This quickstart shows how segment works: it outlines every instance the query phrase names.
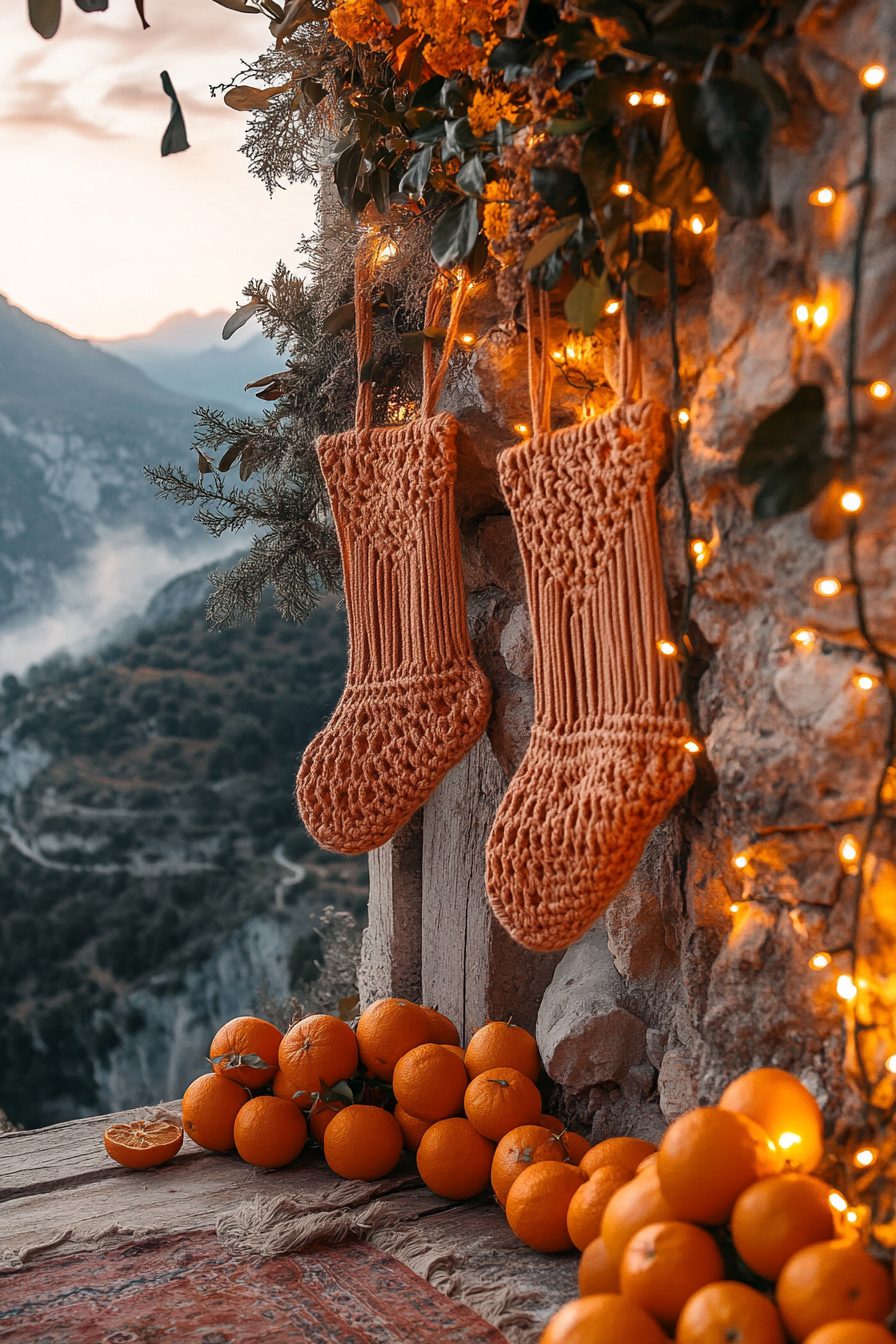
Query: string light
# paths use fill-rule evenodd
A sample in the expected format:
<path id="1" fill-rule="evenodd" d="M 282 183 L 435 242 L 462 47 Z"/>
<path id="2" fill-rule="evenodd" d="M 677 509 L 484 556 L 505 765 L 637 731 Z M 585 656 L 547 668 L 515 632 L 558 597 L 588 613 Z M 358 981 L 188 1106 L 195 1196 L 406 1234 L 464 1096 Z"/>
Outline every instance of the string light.
<path id="1" fill-rule="evenodd" d="M 695 214 L 688 220 L 687 225 L 688 229 L 695 235 L 699 235 L 704 232 L 706 225 L 705 219 L 699 214 Z"/>
<path id="2" fill-rule="evenodd" d="M 552 357 L 555 362 L 561 362 L 563 358 L 563 349 L 557 349 L 552 352 Z"/>
<path id="3" fill-rule="evenodd" d="M 748 863 L 748 859 L 746 855 L 742 853 L 736 854 L 733 859 L 733 864 L 735 868 L 742 870 L 746 868 Z"/>
<path id="4" fill-rule="evenodd" d="M 655 107 L 661 107 L 666 105 L 668 101 L 667 95 L 660 91 L 653 91 L 648 95 L 651 105 Z"/>
<path id="5" fill-rule="evenodd" d="M 813 955 L 810 959 L 809 965 L 812 969 L 819 970 L 827 968 L 831 963 L 832 959 L 830 954 L 826 952 L 820 952 Z"/>
<path id="6" fill-rule="evenodd" d="M 802 1139 L 800 1135 L 789 1131 L 781 1134 L 777 1141 L 777 1146 L 781 1149 L 785 1151 L 802 1143 Z"/>
<path id="7" fill-rule="evenodd" d="M 633 192 L 633 186 L 631 182 L 627 181 L 619 181 L 613 188 L 613 192 L 620 197 L 629 197 Z"/>
<path id="8" fill-rule="evenodd" d="M 876 380 L 870 384 L 868 390 L 871 397 L 877 400 L 884 400 L 890 397 L 892 393 L 892 389 L 889 383 L 883 380 Z"/>
<path id="9" fill-rule="evenodd" d="M 515 432 L 522 437 L 526 437 L 529 433 L 529 426 L 525 423 L 521 422 L 514 425 Z"/>
<path id="10" fill-rule="evenodd" d="M 700 743 L 693 738 L 688 738 L 683 743 L 683 749 L 691 754 L 696 754 L 702 750 Z"/>
<path id="11" fill-rule="evenodd" d="M 678 423 L 683 427 L 687 426 L 690 421 L 690 416 L 689 411 L 685 408 L 683 408 L 678 411 L 677 415 Z"/>
<path id="12" fill-rule="evenodd" d="M 708 551 L 707 543 L 701 539 L 696 539 L 691 542 L 690 547 L 692 555 L 698 562 L 706 558 Z"/>
<path id="13" fill-rule="evenodd" d="M 819 206 L 827 206 L 833 203 L 836 198 L 837 192 L 829 186 L 825 186 L 811 192 L 809 196 L 809 201 L 812 205 Z"/>
<path id="14" fill-rule="evenodd" d="M 739 909 L 739 905 L 736 903 L 732 903 L 729 907 L 729 911 L 733 914 L 737 913 Z"/>
<path id="15" fill-rule="evenodd" d="M 461 337 L 462 343 L 470 347 L 474 342 L 475 338 L 474 334 L 470 333 L 464 333 Z"/>
<path id="16" fill-rule="evenodd" d="M 395 256 L 398 250 L 397 246 L 394 241 L 389 240 L 382 243 L 377 251 L 376 260 L 376 264 L 381 264 Z"/>
<path id="17" fill-rule="evenodd" d="M 660 639 L 656 641 L 656 646 L 661 655 L 668 657 L 673 657 L 677 655 L 678 649 L 674 643 L 667 639 Z"/>
<path id="18" fill-rule="evenodd" d="M 834 596 L 840 593 L 842 585 L 837 578 L 829 576 L 817 578 L 813 586 L 816 594 L 827 597 Z"/>
<path id="19" fill-rule="evenodd" d="M 799 324 L 806 324 L 810 319 L 810 309 L 808 304 L 804 301 L 800 301 L 795 304 L 793 312 L 795 321 Z"/>
<path id="20" fill-rule="evenodd" d="M 873 1165 L 878 1156 L 878 1150 L 872 1147 L 865 1147 L 856 1152 L 853 1159 L 855 1166 L 861 1169 L 865 1169 Z"/>
<path id="21" fill-rule="evenodd" d="M 838 851 L 841 862 L 848 871 L 854 871 L 852 867 L 859 856 L 859 844 L 855 837 L 850 834 L 846 834 L 841 840 Z"/>
<path id="22" fill-rule="evenodd" d="M 855 675 L 854 682 L 858 689 L 865 692 L 872 690 L 877 684 L 877 678 L 869 674 L 863 673 Z"/>
<path id="23" fill-rule="evenodd" d="M 641 104 L 642 100 L 642 95 L 637 92 L 632 92 L 627 95 L 627 101 L 630 106 L 635 107 Z"/>
<path id="24" fill-rule="evenodd" d="M 836 1191 L 832 1191 L 828 1197 L 828 1201 L 831 1208 L 840 1213 L 845 1213 L 848 1207 L 848 1202 L 840 1192 Z"/>
<path id="25" fill-rule="evenodd" d="M 845 1216 L 848 1223 L 855 1224 L 858 1220 L 858 1214 L 856 1210 L 852 1209 L 848 1209 Z"/>
<path id="26" fill-rule="evenodd" d="M 896 1053 L 887 1058 L 885 1064 L 886 1070 L 892 1074 L 896 1074 Z"/>
<path id="27" fill-rule="evenodd" d="M 815 329 L 820 330 L 828 323 L 830 316 L 830 311 L 827 305 L 821 304 L 814 309 L 812 315 L 812 324 Z"/>
<path id="28" fill-rule="evenodd" d="M 566 355 L 568 360 L 571 360 L 575 358 L 576 352 L 574 345 L 566 345 Z"/>
<path id="29" fill-rule="evenodd" d="M 791 640 L 796 644 L 805 648 L 811 647 L 815 643 L 816 637 L 815 631 L 807 627 L 803 627 L 795 631 L 791 636 Z"/>
<path id="30" fill-rule="evenodd" d="M 854 488 L 850 488 L 842 493 L 839 501 L 841 509 L 845 512 L 850 513 L 858 513 L 863 507 L 864 503 L 864 499 L 861 493 Z"/>
<path id="31" fill-rule="evenodd" d="M 621 301 L 617 299 L 609 299 L 604 306 L 604 311 L 605 315 L 611 316 L 618 312 L 621 306 Z"/>
<path id="32" fill-rule="evenodd" d="M 857 995 L 858 991 L 856 986 L 850 975 L 843 974 L 838 977 L 836 991 L 839 997 L 847 1002 L 852 1002 Z"/>
<path id="33" fill-rule="evenodd" d="M 866 88 L 875 89 L 880 87 L 886 81 L 888 73 L 886 67 L 879 63 L 871 63 L 862 69 L 859 76 L 861 82 Z"/>

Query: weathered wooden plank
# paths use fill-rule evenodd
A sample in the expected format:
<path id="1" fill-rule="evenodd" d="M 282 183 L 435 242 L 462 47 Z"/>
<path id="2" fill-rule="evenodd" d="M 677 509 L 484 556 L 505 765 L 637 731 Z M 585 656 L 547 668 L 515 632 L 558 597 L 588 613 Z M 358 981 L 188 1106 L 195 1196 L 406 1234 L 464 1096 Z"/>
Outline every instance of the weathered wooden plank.
<path id="1" fill-rule="evenodd" d="M 369 854 L 370 888 L 368 926 L 364 933 L 359 971 L 359 988 L 362 1007 L 382 997 L 405 997 L 416 1002 L 421 1001 L 421 874 L 423 827 L 423 812 L 421 808 L 392 840 Z"/>

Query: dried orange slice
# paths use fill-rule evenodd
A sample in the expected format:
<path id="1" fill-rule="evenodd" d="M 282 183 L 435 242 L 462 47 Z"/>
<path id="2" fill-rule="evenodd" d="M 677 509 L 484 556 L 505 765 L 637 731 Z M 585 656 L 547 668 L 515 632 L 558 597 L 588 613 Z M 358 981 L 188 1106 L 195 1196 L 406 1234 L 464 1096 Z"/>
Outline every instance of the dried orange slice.
<path id="1" fill-rule="evenodd" d="M 161 1164 L 174 1157 L 180 1149 L 183 1141 L 183 1131 L 180 1126 L 165 1120 L 141 1121 L 113 1125 L 105 1130 L 103 1135 L 104 1145 L 109 1156 L 121 1165 L 133 1169 L 143 1169 Z"/>

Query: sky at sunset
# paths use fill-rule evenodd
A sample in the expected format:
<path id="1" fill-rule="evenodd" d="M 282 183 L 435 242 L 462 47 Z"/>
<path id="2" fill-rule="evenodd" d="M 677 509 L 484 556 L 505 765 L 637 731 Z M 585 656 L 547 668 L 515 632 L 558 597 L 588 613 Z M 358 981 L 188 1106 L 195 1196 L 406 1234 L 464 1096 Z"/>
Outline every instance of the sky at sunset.
<path id="1" fill-rule="evenodd" d="M 223 83 L 271 42 L 263 17 L 232 12 L 209 0 L 145 0 L 150 29 L 143 33 L 132 0 L 110 0 L 108 12 L 82 13 L 72 0 L 63 0 L 63 21 L 55 38 L 45 42 L 27 24 L 27 0 L 2 0 L 0 18 L 0 291 L 29 313 L 77 335 L 109 338 L 147 330 L 173 312 L 235 307 L 244 283 L 251 277 L 267 278 L 280 258 L 293 263 L 296 241 L 313 227 L 313 188 L 296 185 L 269 198 L 263 185 L 248 174 L 246 157 L 238 153 L 246 118 L 209 96 L 209 85 Z M 184 110 L 191 149 L 162 160 L 158 147 L 170 112 L 158 75 L 168 69 Z"/>

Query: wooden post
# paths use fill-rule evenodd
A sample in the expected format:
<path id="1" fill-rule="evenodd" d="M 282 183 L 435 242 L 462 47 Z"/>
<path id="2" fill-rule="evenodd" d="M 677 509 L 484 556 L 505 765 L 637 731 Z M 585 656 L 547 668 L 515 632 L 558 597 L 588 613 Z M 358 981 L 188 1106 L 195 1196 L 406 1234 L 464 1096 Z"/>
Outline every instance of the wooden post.
<path id="1" fill-rule="evenodd" d="M 404 997 L 416 1002 L 422 1001 L 421 968 L 421 935 L 423 812 L 421 808 L 391 841 L 369 854 L 370 889 L 369 894 L 369 922 L 363 936 L 359 975 L 359 989 L 362 1007 L 382 997 Z"/>

